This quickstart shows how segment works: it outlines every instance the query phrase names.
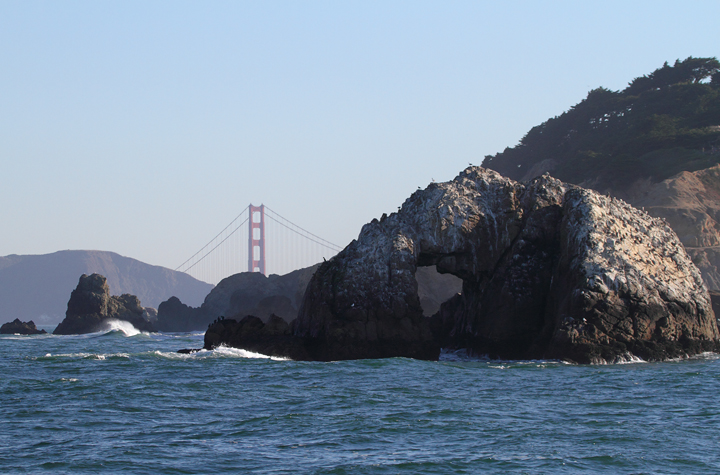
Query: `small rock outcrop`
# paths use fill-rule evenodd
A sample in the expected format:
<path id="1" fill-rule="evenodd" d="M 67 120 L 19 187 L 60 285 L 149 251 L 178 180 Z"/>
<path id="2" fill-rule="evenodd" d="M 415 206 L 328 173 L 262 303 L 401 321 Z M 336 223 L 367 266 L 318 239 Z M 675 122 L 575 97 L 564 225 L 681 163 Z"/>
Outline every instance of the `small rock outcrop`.
<path id="1" fill-rule="evenodd" d="M 89 333 L 102 330 L 105 323 L 109 320 L 114 319 L 127 321 L 140 331 L 156 331 L 149 319 L 155 312 L 151 310 L 147 311 L 142 307 L 139 299 L 135 295 L 125 294 L 118 296 L 110 296 L 109 287 L 105 277 L 99 274 L 86 275 L 83 273 L 76 288 L 72 293 L 68 305 L 65 319 L 58 325 L 53 333 L 63 335 Z"/>
<path id="2" fill-rule="evenodd" d="M 13 320 L 15 321 L 4 323 L 0 328 L 0 334 L 18 334 L 27 335 L 44 334 L 47 332 L 44 330 L 37 330 L 35 323 L 31 320 L 28 322 L 23 322 L 18 319 Z"/>
<path id="3" fill-rule="evenodd" d="M 305 341 L 292 336 L 292 328 L 285 320 L 276 315 L 271 315 L 265 323 L 258 317 L 248 315 L 239 320 L 221 318 L 209 325 L 204 338 L 204 349 L 210 350 L 222 345 L 243 349 L 270 356 L 279 356 L 291 358 L 297 360 L 311 360 L 315 359 L 305 346 Z"/>
<path id="4" fill-rule="evenodd" d="M 317 270 L 307 289 L 293 333 L 311 344 L 316 360 L 395 356 L 436 359 L 440 347 L 467 348 L 477 353 L 506 358 L 559 358 L 583 363 L 621 360 L 631 355 L 657 360 L 718 348 L 718 328 L 702 278 L 673 231 L 663 222 L 618 200 L 544 176 L 523 185 L 486 169 L 471 166 L 451 182 L 434 184 L 413 194 L 397 213 L 369 223 L 362 230 L 358 239 Z M 422 317 L 415 276 L 418 266 L 430 266 L 463 279 L 463 292 L 445 303 L 431 321 Z"/>

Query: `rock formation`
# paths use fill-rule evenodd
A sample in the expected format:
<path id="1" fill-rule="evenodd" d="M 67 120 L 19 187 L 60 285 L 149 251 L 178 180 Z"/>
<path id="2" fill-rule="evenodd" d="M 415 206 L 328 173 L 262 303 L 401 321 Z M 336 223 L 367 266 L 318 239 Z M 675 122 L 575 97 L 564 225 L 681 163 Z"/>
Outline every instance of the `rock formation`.
<path id="1" fill-rule="evenodd" d="M 212 322 L 221 316 L 225 316 L 239 320 L 248 315 L 256 316 L 266 323 L 273 314 L 289 323 L 296 318 L 308 283 L 319 265 L 315 265 L 283 275 L 271 275 L 266 277 L 259 273 L 239 273 L 222 280 L 207 296 L 201 307 L 195 308 L 184 304 L 178 298 L 173 297 L 161 303 L 158 309 L 158 321 L 157 326 L 160 331 L 183 331 L 204 330 Z M 432 268 L 420 269 L 416 276 L 419 286 L 418 290 L 425 316 L 429 316 L 437 312 L 442 302 L 461 291 L 462 281 L 449 274 L 439 274 Z"/>
<path id="2" fill-rule="evenodd" d="M 38 330 L 35 324 L 32 320 L 28 322 L 23 322 L 16 318 L 14 321 L 3 324 L 0 328 L 0 334 L 18 334 L 27 335 L 44 334 L 47 332 L 44 330 Z"/>
<path id="3" fill-rule="evenodd" d="M 612 361 L 633 355 L 648 359 L 662 359 L 718 348 L 718 328 L 702 278 L 678 239 L 666 223 L 615 199 L 544 176 L 522 185 L 484 168 L 470 167 L 449 183 L 435 184 L 413 194 L 399 212 L 364 226 L 358 239 L 331 260 L 321 265 L 309 284 L 293 332 L 309 349 L 310 358 L 323 360 L 396 356 L 436 359 L 441 345 L 507 358 L 560 358 L 580 362 Z M 463 279 L 463 293 L 447 302 L 431 322 L 422 316 L 415 277 L 417 266 L 430 266 Z"/>
<path id="4" fill-rule="evenodd" d="M 707 287 L 710 291 L 720 289 L 720 164 L 708 168 L 694 171 L 683 171 L 664 180 L 659 181 L 645 177 L 637 179 L 625 188 L 604 188 L 600 190 L 603 194 L 619 198 L 655 217 L 664 219 L 677 235 L 695 264 L 700 271 Z M 547 159 L 538 163 L 526 172 L 521 181 L 528 181 L 553 168 L 558 163 L 553 160 Z M 596 184 L 593 178 L 576 183 L 581 187 L 595 188 Z M 720 296 L 711 294 L 714 300 Z"/>
<path id="5" fill-rule="evenodd" d="M 266 322 L 272 314 L 289 321 L 295 320 L 306 286 L 317 266 L 312 266 L 280 276 L 274 274 L 267 277 L 260 273 L 242 272 L 223 279 L 206 297 L 201 307 L 191 307 L 184 304 L 178 299 L 174 297 L 160 304 L 158 308 L 158 330 L 163 331 L 182 331 L 205 330 L 209 324 L 221 316 L 240 318 L 250 314 L 254 315 Z"/>
<path id="6" fill-rule="evenodd" d="M 701 273 L 709 289 L 720 289 L 720 164 L 706 169 L 695 171 L 684 171 L 672 177 L 657 183 L 640 181 L 635 183 L 632 189 L 624 192 L 614 192 L 636 207 L 644 209 L 648 214 L 665 219 L 676 233 Z"/>
<path id="7" fill-rule="evenodd" d="M 33 319 L 39 325 L 57 325 L 63 320 L 67 306 L 68 297 L 77 284 L 79 275 L 97 273 L 105 276 L 110 287 L 117 296 L 127 293 L 138 297 L 146 307 L 157 307 L 163 301 L 174 295 L 190 305 L 200 305 L 213 286 L 195 279 L 187 274 L 148 264 L 110 252 L 100 251 L 73 251 L 69 250 L 42 255 L 13 255 L 0 257 L 0 323 L 10 316 L 26 321 Z"/>
<path id="8" fill-rule="evenodd" d="M 63 335 L 88 333 L 102 330 L 105 323 L 109 320 L 114 319 L 128 321 L 137 329 L 143 331 L 156 331 L 149 319 L 153 314 L 152 310 L 147 311 L 141 306 L 140 301 L 135 295 L 125 294 L 118 296 L 110 296 L 109 287 L 105 277 L 99 274 L 87 275 L 83 274 L 80 278 L 76 289 L 72 292 L 68 305 L 65 319 L 58 325 L 53 333 Z"/>
<path id="9" fill-rule="evenodd" d="M 292 336 L 292 327 L 285 320 L 275 315 L 271 315 L 265 322 L 254 316 L 249 315 L 244 317 L 239 321 L 235 319 L 219 319 L 211 324 L 206 331 L 204 339 L 204 348 L 209 350 L 221 345 L 239 348 L 271 356 L 280 356 L 287 357 L 297 360 L 311 360 L 315 359 L 309 351 L 304 340 Z M 191 352 L 195 350 L 180 350 L 184 352 Z"/>

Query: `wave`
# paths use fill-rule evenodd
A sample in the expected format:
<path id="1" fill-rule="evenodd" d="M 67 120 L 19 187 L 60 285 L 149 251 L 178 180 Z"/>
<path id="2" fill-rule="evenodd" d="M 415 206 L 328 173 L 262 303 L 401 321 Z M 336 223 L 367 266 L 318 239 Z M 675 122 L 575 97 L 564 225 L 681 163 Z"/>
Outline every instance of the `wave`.
<path id="1" fill-rule="evenodd" d="M 715 360 L 720 359 L 720 354 L 719 354 L 715 352 L 703 352 L 689 357 L 690 360 Z"/>
<path id="2" fill-rule="evenodd" d="M 109 354 L 91 353 L 81 352 L 79 353 L 66 353 L 56 354 L 48 353 L 41 357 L 34 357 L 30 359 L 41 360 L 48 359 L 52 360 L 62 358 L 72 358 L 96 360 L 117 359 L 115 358 L 129 359 L 131 354 L 125 353 L 115 353 Z"/>
<path id="3" fill-rule="evenodd" d="M 647 363 L 646 361 L 639 357 L 629 352 L 627 352 L 615 358 L 611 363 L 618 364 L 630 364 L 643 363 Z"/>
<path id="4" fill-rule="evenodd" d="M 167 338 L 181 338 L 198 337 L 202 337 L 205 335 L 205 331 L 181 332 L 165 332 L 161 331 L 157 332 Z"/>
<path id="5" fill-rule="evenodd" d="M 222 345 L 213 350 L 212 351 L 219 356 L 228 357 L 243 358 L 258 359 L 256 358 L 265 359 L 269 359 L 277 361 L 288 361 L 291 359 L 280 357 L 270 356 L 259 353 L 254 352 L 247 350 L 229 347 Z"/>
<path id="6" fill-rule="evenodd" d="M 462 349 L 452 350 L 442 348 L 439 357 L 439 362 L 462 362 L 471 361 L 482 362 L 486 362 L 490 361 L 489 355 L 478 355 L 470 353 L 467 349 Z"/>
<path id="7" fill-rule="evenodd" d="M 29 339 L 48 338 L 56 336 L 51 333 L 40 334 L 26 335 L 18 333 L 12 334 L 0 334 L 0 339 L 7 340 L 25 340 Z"/>
<path id="8" fill-rule="evenodd" d="M 523 360 L 495 359 L 486 354 L 476 354 L 466 349 L 459 349 L 455 350 L 442 348 L 439 358 L 439 363 L 482 363 L 493 369 L 504 369 L 530 367 L 544 368 L 568 365 L 572 365 L 572 363 L 560 360 L 533 359 Z"/>
<path id="9" fill-rule="evenodd" d="M 183 353 L 159 351 L 154 351 L 154 354 L 169 359 L 180 359 L 184 360 L 189 359 L 226 358 L 253 359 L 269 359 L 275 361 L 292 361 L 288 358 L 271 356 L 246 350 L 224 346 L 220 346 L 213 350 L 207 350 L 203 349 L 193 353 Z"/>
<path id="10" fill-rule="evenodd" d="M 149 333 L 147 332 L 140 331 L 129 322 L 124 320 L 110 319 L 103 322 L 103 326 L 100 331 L 94 333 L 100 333 L 104 335 L 115 333 L 122 333 L 126 336 L 130 337 L 142 334 L 145 335 L 149 335 Z"/>

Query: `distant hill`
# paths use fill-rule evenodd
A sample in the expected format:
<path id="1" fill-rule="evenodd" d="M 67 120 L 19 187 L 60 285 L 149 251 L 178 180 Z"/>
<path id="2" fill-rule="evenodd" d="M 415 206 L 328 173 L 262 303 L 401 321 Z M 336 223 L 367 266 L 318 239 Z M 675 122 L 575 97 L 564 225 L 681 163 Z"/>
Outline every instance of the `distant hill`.
<path id="1" fill-rule="evenodd" d="M 70 295 L 82 274 L 100 273 L 106 277 L 112 296 L 127 293 L 135 295 L 141 300 L 143 306 L 157 308 L 161 302 L 175 295 L 191 305 L 200 305 L 213 286 L 180 272 L 149 264 L 111 252 L 74 250 L 42 255 L 11 255 L 0 258 L 0 323 L 20 319 L 24 321 L 32 319 L 37 324 L 55 324 L 60 322 L 64 317 Z"/>
<path id="2" fill-rule="evenodd" d="M 493 156 L 486 156 L 483 165 L 515 180 L 526 181 L 548 172 L 556 178 L 620 198 L 656 217 L 664 218 L 677 234 L 700 270 L 709 289 L 720 290 L 720 145 L 720 62 L 715 58 L 689 58 L 671 65 L 667 63 L 649 74 L 635 79 L 621 92 L 600 88 L 590 91 L 585 99 L 561 115 L 532 128 L 517 145 Z"/>

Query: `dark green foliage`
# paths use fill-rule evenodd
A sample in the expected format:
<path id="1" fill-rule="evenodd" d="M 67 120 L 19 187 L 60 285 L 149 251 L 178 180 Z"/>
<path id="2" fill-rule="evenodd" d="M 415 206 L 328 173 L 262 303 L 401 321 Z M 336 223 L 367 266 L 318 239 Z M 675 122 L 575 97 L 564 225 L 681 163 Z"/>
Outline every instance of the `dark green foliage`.
<path id="1" fill-rule="evenodd" d="M 573 183 L 584 183 L 597 189 L 621 188 L 640 178 L 666 179 L 680 171 L 702 169 L 720 162 L 720 83 L 720 63 L 714 58 L 689 58 L 670 67 L 667 63 L 652 73 L 634 80 L 622 91 L 613 91 L 603 88 L 590 91 L 587 98 L 563 114 L 531 129 L 516 147 L 486 158 L 482 164 L 514 179 L 521 179 L 529 169 L 543 160 L 552 159 L 557 163 L 551 173 L 558 178 Z"/>

